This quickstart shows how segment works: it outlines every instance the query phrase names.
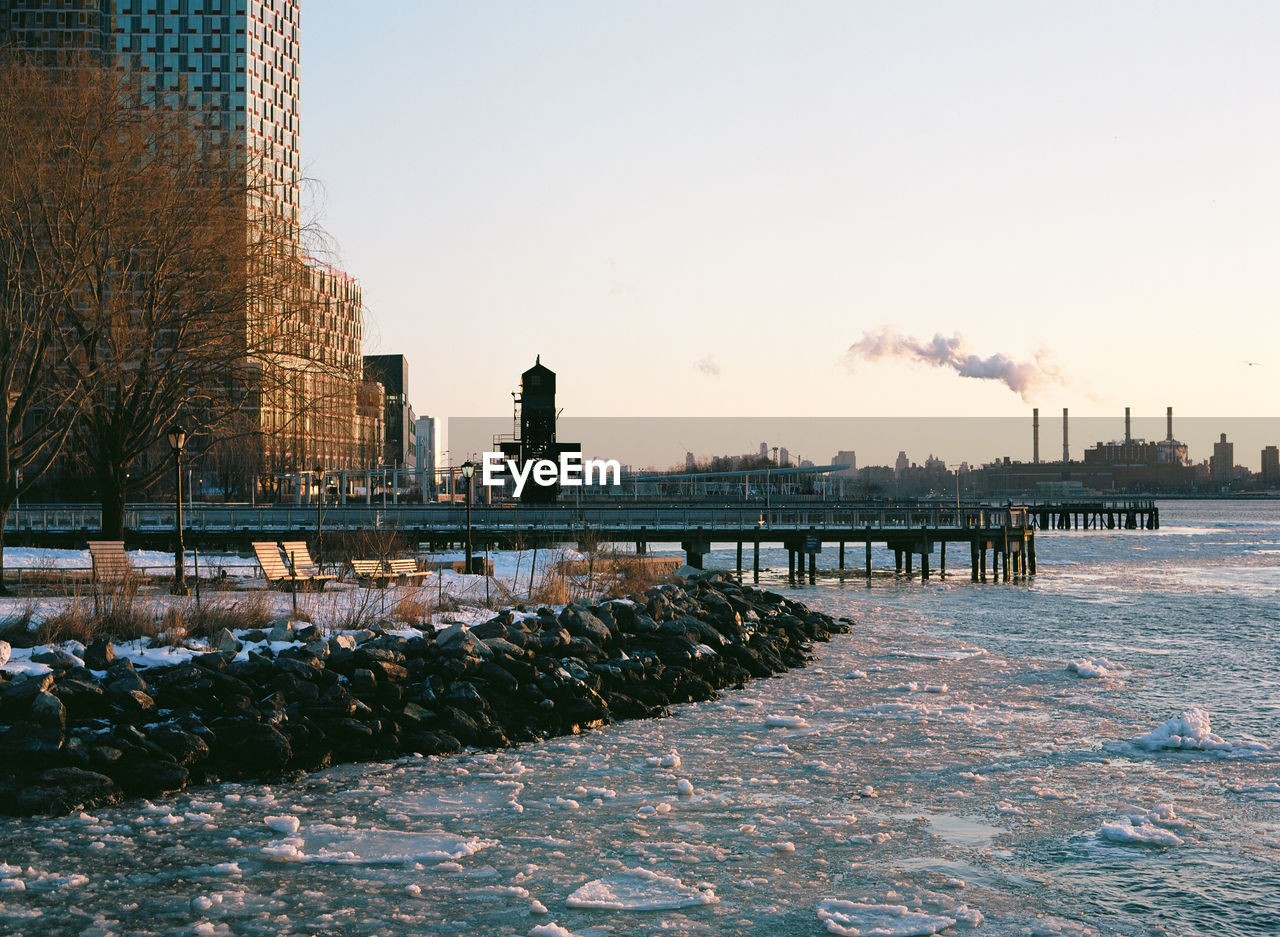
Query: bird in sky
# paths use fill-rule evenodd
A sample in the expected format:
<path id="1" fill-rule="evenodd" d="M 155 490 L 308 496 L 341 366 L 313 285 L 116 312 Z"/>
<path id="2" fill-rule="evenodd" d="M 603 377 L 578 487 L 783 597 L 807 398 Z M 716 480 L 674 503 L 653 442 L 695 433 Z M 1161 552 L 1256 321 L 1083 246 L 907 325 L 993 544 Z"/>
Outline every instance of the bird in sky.
<path id="1" fill-rule="evenodd" d="M 1244 363 L 1249 366 L 1262 366 L 1260 362 L 1257 362 L 1248 360 L 1244 360 L 1243 364 Z"/>

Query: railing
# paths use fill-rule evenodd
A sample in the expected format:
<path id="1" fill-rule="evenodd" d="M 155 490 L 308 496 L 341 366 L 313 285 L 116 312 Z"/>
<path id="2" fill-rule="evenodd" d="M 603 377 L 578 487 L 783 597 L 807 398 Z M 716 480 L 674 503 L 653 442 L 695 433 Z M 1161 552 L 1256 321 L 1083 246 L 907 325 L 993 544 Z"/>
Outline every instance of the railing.
<path id="1" fill-rule="evenodd" d="M 550 531 L 609 530 L 724 530 L 769 529 L 880 530 L 934 528 L 1026 527 L 1027 507 L 993 507 L 982 505 L 946 505 L 788 504 L 766 507 L 684 504 L 638 504 L 632 505 L 534 506 L 471 507 L 472 528 L 495 531 L 542 530 Z M 466 527 L 466 509 L 459 505 L 324 506 L 319 519 L 324 530 L 394 529 L 444 531 Z M 186 529 L 209 532 L 310 530 L 316 527 L 317 513 L 315 505 L 238 506 L 230 505 L 194 505 L 183 510 Z M 101 512 L 95 505 L 24 507 L 11 511 L 6 529 L 41 531 L 98 530 Z M 126 530 L 159 533 L 173 529 L 175 519 L 173 506 L 136 504 L 125 511 Z"/>

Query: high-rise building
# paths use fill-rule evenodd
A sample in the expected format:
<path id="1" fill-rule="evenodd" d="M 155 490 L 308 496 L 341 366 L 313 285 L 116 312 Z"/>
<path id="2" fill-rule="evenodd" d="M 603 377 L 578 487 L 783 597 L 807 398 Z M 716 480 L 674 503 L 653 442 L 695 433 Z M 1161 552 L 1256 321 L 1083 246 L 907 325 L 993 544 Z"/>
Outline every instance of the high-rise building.
<path id="1" fill-rule="evenodd" d="M 249 321 L 272 322 L 274 346 L 263 367 L 261 392 L 251 397 L 250 414 L 260 430 L 262 467 L 268 478 L 315 468 L 361 468 L 382 460 L 380 451 L 370 460 L 367 450 L 383 431 L 370 423 L 373 388 L 364 385 L 362 374 L 362 294 L 358 282 L 344 273 L 305 255 L 298 238 L 301 208 L 300 107 L 300 0 L 0 0 L 0 45 L 15 45 L 50 63 L 73 67 L 78 55 L 126 69 L 136 82 L 140 101 L 194 114 L 203 142 L 238 158 L 253 179 L 251 202 L 246 208 L 246 224 L 282 223 L 298 263 L 272 300 L 246 300 Z M 246 348 L 261 345 L 247 331 Z M 265 301 L 275 308 L 248 308 Z"/>
<path id="2" fill-rule="evenodd" d="M 408 401 L 408 368 L 406 356 L 401 355 L 365 355 L 363 361 L 365 379 L 382 383 L 385 395 L 385 441 L 382 462 L 388 467 L 415 469 L 417 450 L 415 441 L 416 431 L 416 418 Z"/>
<path id="3" fill-rule="evenodd" d="M 1227 441 L 1227 435 L 1223 432 L 1220 436 L 1220 441 L 1214 444 L 1213 453 L 1210 466 L 1210 478 L 1216 483 L 1229 483 L 1234 477 L 1234 444 Z"/>
<path id="4" fill-rule="evenodd" d="M 434 500 L 440 466 L 439 461 L 441 456 L 440 429 L 439 423 L 435 417 L 423 416 L 416 419 L 415 438 L 415 468 L 418 478 L 418 484 L 424 500 Z"/>
<path id="5" fill-rule="evenodd" d="M 1264 483 L 1272 484 L 1280 482 L 1280 448 L 1274 445 L 1268 445 L 1261 452 L 1261 475 Z"/>

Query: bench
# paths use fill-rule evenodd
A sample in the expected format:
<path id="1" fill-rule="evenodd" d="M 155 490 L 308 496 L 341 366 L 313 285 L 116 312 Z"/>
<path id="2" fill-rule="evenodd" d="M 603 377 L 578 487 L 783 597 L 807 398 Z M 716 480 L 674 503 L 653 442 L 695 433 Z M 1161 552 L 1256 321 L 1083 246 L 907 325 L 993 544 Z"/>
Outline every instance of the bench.
<path id="1" fill-rule="evenodd" d="M 400 581 L 407 583 L 416 580 L 420 582 L 422 578 L 430 575 L 430 571 L 419 569 L 416 559 L 411 558 L 393 558 L 385 561 L 387 576 L 396 578 Z"/>
<path id="2" fill-rule="evenodd" d="M 308 569 L 315 570 L 308 553 L 305 564 L 292 559 L 279 543 L 267 541 L 252 543 L 257 560 L 269 587 L 289 591 L 312 588 L 323 589 L 324 583 L 334 577 L 308 573 Z"/>
<path id="3" fill-rule="evenodd" d="M 356 559 L 352 558 L 349 561 L 354 577 L 359 584 L 366 587 L 373 586 L 384 589 L 389 579 L 393 578 L 392 574 L 384 571 L 381 561 L 374 559 Z"/>
<path id="4" fill-rule="evenodd" d="M 123 541 L 88 541 L 92 564 L 92 580 L 94 584 L 121 585 L 136 577 L 136 573 L 125 552 Z"/>
<path id="5" fill-rule="evenodd" d="M 323 589 L 325 583 L 336 578 L 334 575 L 322 573 L 319 567 L 310 556 L 308 547 L 304 541 L 282 541 L 280 545 L 285 555 L 287 563 L 292 565 L 295 578 L 299 580 L 305 580 L 319 591 Z"/>

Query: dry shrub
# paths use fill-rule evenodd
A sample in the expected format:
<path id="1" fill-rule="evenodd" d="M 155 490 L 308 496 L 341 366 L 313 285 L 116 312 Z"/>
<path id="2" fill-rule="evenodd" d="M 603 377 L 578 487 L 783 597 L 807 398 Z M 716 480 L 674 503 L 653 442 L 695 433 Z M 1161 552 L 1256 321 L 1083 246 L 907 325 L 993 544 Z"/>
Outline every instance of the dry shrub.
<path id="1" fill-rule="evenodd" d="M 657 584 L 662 572 L 660 564 L 656 564 L 645 557 L 627 554 L 615 554 L 612 561 L 612 569 L 613 577 L 604 594 L 611 598 L 619 598 L 642 592 Z"/>
<path id="2" fill-rule="evenodd" d="M 394 621 L 406 623 L 415 626 L 431 624 L 433 615 L 433 610 L 422 590 L 416 590 L 410 593 L 400 597 L 391 611 L 390 616 Z"/>
<path id="3" fill-rule="evenodd" d="M 390 529 L 362 529 L 360 530 L 347 530 L 326 534 L 325 538 L 325 552 L 328 558 L 339 557 L 344 560 L 352 558 L 363 559 L 383 559 L 402 554 L 414 552 L 414 545 L 409 538 L 398 530 Z"/>
<path id="4" fill-rule="evenodd" d="M 188 605 L 171 609 L 171 615 L 176 615 L 177 622 L 188 635 L 209 638 L 221 629 L 232 631 L 262 628 L 275 617 L 271 611 L 267 594 L 263 592 L 249 592 L 230 602 L 203 602 L 198 606 Z"/>
<path id="5" fill-rule="evenodd" d="M 109 635 L 115 639 L 124 641 L 156 636 L 161 630 L 160 621 L 165 615 L 154 599 L 139 600 L 137 580 L 129 581 L 96 595 L 93 603 L 77 595 L 67 608 L 45 619 L 37 628 L 36 635 L 39 643 L 57 643 L 73 639 L 87 644 L 101 636 Z"/>
<path id="6" fill-rule="evenodd" d="M 25 636 L 30 630 L 38 605 L 36 599 L 28 599 L 10 615 L 0 620 L 0 638 L 16 637 Z"/>

